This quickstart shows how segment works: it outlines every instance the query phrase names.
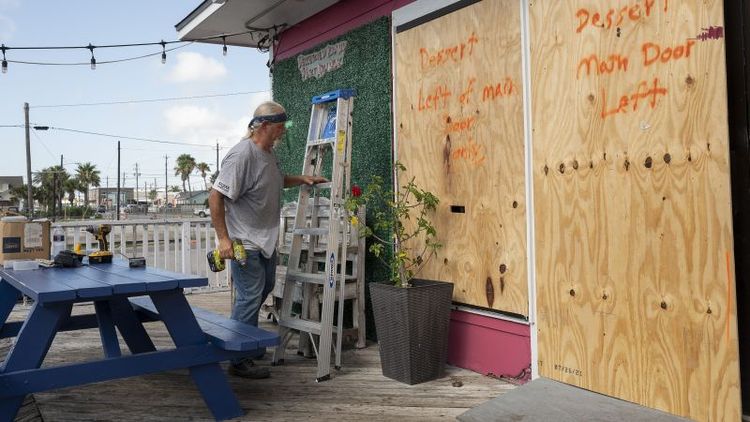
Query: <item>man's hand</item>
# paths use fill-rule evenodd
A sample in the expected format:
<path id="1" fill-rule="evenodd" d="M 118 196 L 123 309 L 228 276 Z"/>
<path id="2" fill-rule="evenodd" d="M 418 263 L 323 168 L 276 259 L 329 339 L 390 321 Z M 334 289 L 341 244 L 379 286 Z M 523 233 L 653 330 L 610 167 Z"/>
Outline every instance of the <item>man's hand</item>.
<path id="1" fill-rule="evenodd" d="M 302 183 L 307 185 L 311 185 L 319 183 L 325 183 L 329 181 L 325 177 L 319 176 L 309 176 L 303 175 L 299 177 L 302 179 Z"/>
<path id="2" fill-rule="evenodd" d="M 232 242 L 227 236 L 227 238 L 223 238 L 219 240 L 219 246 L 218 246 L 220 257 L 224 259 L 234 259 L 234 254 Z"/>
<path id="3" fill-rule="evenodd" d="M 306 185 L 310 186 L 319 183 L 325 183 L 329 180 L 321 176 L 293 175 L 286 175 L 284 178 L 284 187 L 287 188 L 302 185 Z"/>

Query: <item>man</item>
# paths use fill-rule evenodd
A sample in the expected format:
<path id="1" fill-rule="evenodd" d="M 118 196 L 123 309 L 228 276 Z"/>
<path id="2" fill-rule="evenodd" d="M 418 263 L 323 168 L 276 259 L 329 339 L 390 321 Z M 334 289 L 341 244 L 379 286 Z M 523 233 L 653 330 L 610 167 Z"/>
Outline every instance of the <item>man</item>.
<path id="1" fill-rule="evenodd" d="M 233 319 L 257 326 L 260 307 L 274 287 L 277 256 L 275 250 L 278 238 L 282 188 L 306 184 L 310 185 L 328 181 L 324 178 L 316 176 L 297 176 L 283 175 L 273 149 L 285 133 L 287 117 L 282 106 L 269 100 L 256 109 L 244 138 L 230 150 L 223 160 L 221 170 L 213 186 L 209 199 L 211 218 L 219 240 L 219 250 L 221 258 L 230 259 L 234 257 L 232 240 L 240 240 L 247 251 L 247 263 L 244 267 L 235 261 L 230 262 L 235 296 L 232 314 Z M 230 362 L 229 372 L 234 375 L 250 378 L 268 378 L 270 374 L 267 368 L 256 366 L 252 359 L 246 358 Z M 257 359 L 263 356 L 264 351 L 251 357 Z"/>

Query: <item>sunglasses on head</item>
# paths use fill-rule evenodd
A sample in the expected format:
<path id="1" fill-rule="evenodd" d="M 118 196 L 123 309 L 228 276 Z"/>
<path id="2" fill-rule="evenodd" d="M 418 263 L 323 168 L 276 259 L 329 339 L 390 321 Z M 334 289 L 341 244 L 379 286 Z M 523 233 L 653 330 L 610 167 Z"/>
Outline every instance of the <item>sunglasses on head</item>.
<path id="1" fill-rule="evenodd" d="M 248 127 L 252 127 L 254 123 L 261 123 L 265 122 L 272 123 L 286 123 L 288 120 L 286 113 L 277 113 L 279 114 L 257 116 L 252 119 L 248 125 Z"/>

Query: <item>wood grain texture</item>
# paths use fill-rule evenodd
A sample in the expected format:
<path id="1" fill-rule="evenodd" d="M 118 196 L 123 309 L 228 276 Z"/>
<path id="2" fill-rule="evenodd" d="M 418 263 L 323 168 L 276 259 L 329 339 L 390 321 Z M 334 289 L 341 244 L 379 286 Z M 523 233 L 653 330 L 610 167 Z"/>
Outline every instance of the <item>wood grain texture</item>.
<path id="1" fill-rule="evenodd" d="M 455 420 L 456 416 L 515 387 L 509 383 L 448 365 L 445 378 L 418 385 L 410 386 L 382 377 L 377 343 L 362 349 L 344 349 L 342 369 L 333 373 L 333 379 L 320 383 L 315 383 L 316 361 L 296 355 L 296 340 L 290 342 L 285 365 L 269 367 L 272 377 L 264 380 L 251 380 L 230 376 L 228 381 L 247 415 L 233 420 L 246 421 L 323 421 L 338 420 L 381 421 L 385 420 L 416 421 Z M 35 394 L 44 421 L 173 421 L 177 420 L 214 421 L 186 369 L 166 372 L 44 392 Z M 49 366 L 102 358 L 98 329 L 88 329 L 57 334 L 44 364 Z M 230 293 L 225 291 L 187 295 L 190 304 L 228 316 L 230 312 Z M 162 322 L 144 324 L 158 349 L 174 347 Z M 11 315 L 11 320 L 22 320 L 28 311 L 19 304 Z M 92 313 L 94 306 L 78 305 L 73 307 L 73 314 Z M 261 328 L 275 331 L 277 326 L 261 316 Z M 270 366 L 270 352 L 258 363 L 264 366 Z M 129 353 L 121 339 L 124 354 Z"/>
<path id="2" fill-rule="evenodd" d="M 454 283 L 454 301 L 528 316 L 528 310 L 524 161 L 523 110 L 521 64 L 520 4 L 514 0 L 496 0 L 479 2 L 395 35 L 395 117 L 398 158 L 409 170 L 400 179 L 415 177 L 419 185 L 437 194 L 442 202 L 434 220 L 440 242 L 445 245 L 419 276 Z"/>
<path id="3" fill-rule="evenodd" d="M 534 0 L 530 2 L 532 87 L 533 158 L 540 375 L 701 421 L 740 420 L 738 350 L 734 282 L 725 67 L 722 1 L 637 0 L 625 1 L 578 0 L 574 1 Z"/>

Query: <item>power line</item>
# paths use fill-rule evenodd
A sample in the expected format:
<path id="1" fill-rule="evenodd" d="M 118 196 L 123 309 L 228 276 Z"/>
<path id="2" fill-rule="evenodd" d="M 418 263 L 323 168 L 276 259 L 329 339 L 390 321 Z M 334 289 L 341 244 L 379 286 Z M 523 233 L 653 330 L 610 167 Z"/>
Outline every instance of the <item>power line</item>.
<path id="1" fill-rule="evenodd" d="M 75 129 L 49 126 L 48 129 L 84 134 L 107 137 L 121 139 L 126 139 L 154 143 L 178 145 L 183 145 L 199 147 L 214 148 L 214 146 L 210 145 L 196 144 L 184 142 L 161 140 L 157 139 L 134 137 L 89 131 Z"/>
<path id="2" fill-rule="evenodd" d="M 106 102 L 83 103 L 71 104 L 44 105 L 36 106 L 30 106 L 30 108 L 51 108 L 74 107 L 112 105 L 146 103 L 187 100 L 207 98 L 212 98 L 234 96 L 255 94 L 269 92 L 268 90 L 264 90 L 260 91 L 251 91 L 237 92 L 218 94 L 211 94 L 190 96 L 178 97 L 170 97 L 160 98 L 127 100 Z"/>

